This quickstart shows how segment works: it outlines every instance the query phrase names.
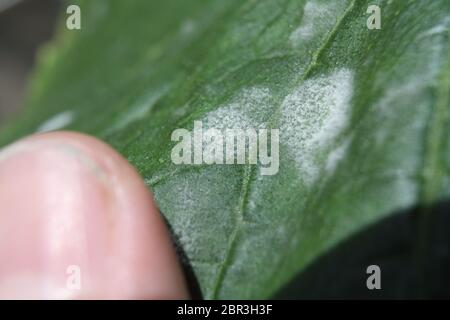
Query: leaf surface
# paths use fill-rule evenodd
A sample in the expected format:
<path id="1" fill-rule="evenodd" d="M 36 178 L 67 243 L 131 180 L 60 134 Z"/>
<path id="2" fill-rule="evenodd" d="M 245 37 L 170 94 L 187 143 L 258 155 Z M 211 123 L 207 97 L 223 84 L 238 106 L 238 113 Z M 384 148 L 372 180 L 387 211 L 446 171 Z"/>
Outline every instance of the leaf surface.
<path id="1" fill-rule="evenodd" d="M 40 63 L 33 80 L 25 113 L 2 130 L 0 146 L 35 131 L 61 128 L 86 132 L 108 141 L 135 166 L 154 192 L 158 204 L 169 224 L 186 263 L 191 265 L 205 298 L 268 298 L 323 254 L 331 250 L 339 243 L 397 210 L 417 205 L 427 205 L 449 197 L 449 178 L 450 2 L 446 0 L 417 1 L 222 0 L 108 1 L 78 1 L 82 11 L 82 31 L 65 30 L 63 18 L 57 38 L 41 52 Z M 215 128 L 276 128 L 280 130 L 280 170 L 275 176 L 262 176 L 258 165 L 173 165 L 170 156 L 172 148 L 171 133 L 178 128 L 192 129 L 195 119 Z M 381 7 L 382 30 L 369 30 L 366 25 L 369 4 L 377 4 Z"/>

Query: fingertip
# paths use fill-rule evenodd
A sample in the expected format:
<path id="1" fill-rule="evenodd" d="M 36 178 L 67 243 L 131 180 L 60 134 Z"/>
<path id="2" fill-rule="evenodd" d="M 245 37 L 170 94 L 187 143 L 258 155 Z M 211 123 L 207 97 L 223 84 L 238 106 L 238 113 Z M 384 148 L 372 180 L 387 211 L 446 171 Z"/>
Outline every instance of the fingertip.
<path id="1" fill-rule="evenodd" d="M 100 298 L 183 299 L 188 297 L 185 281 L 166 226 L 146 186 L 134 168 L 121 156 L 106 144 L 92 137 L 73 132 L 52 132 L 29 137 L 6 148 L 0 154 L 0 202 L 2 206 L 0 217 L 0 232 L 3 238 L 0 244 L 0 284 L 0 296 L 6 297 L 43 298 Z"/>

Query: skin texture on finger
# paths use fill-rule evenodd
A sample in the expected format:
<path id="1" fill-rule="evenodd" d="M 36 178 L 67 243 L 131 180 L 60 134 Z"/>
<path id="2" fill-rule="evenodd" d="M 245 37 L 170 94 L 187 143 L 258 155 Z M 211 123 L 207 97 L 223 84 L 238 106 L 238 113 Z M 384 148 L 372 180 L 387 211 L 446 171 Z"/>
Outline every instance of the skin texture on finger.
<path id="1" fill-rule="evenodd" d="M 0 152 L 0 298 L 51 299 L 73 298 L 80 299 L 183 299 L 188 297 L 185 281 L 167 229 L 145 184 L 132 166 L 108 145 L 94 138 L 82 134 L 67 132 L 54 132 L 32 136 L 7 147 Z"/>

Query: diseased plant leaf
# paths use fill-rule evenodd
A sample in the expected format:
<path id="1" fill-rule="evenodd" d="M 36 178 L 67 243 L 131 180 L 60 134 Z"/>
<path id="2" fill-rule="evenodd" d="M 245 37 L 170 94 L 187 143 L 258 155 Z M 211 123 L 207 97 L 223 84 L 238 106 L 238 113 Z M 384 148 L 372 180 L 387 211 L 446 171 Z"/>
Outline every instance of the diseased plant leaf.
<path id="1" fill-rule="evenodd" d="M 0 146 L 39 129 L 64 128 L 88 133 L 106 140 L 134 164 L 153 191 L 187 263 L 191 265 L 205 298 L 268 298 L 323 254 L 330 251 L 345 239 L 399 210 L 418 205 L 425 207 L 450 196 L 449 166 L 450 0 L 321 1 L 317 0 L 183 0 L 147 1 L 79 1 L 82 13 L 82 31 L 67 31 L 63 20 L 56 40 L 42 52 L 39 67 L 35 75 L 25 112 L 1 133 Z M 251 165 L 174 165 L 170 160 L 172 130 L 179 128 L 192 129 L 194 119 L 219 128 L 280 128 L 280 168 L 277 175 L 261 176 L 259 167 Z M 381 7 L 382 30 L 369 30 L 365 24 L 369 16 L 365 11 L 371 3 Z"/>

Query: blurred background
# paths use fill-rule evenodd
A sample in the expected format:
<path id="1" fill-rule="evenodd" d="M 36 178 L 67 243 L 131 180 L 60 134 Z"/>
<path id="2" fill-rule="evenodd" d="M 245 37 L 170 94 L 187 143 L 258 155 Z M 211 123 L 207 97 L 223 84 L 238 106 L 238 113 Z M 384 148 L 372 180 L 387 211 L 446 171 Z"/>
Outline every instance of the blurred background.
<path id="1" fill-rule="evenodd" d="M 18 112 L 22 106 L 26 90 L 28 78 L 33 69 L 36 55 L 38 48 L 52 37 L 56 25 L 58 14 L 63 0 L 0 0 L 0 124 Z"/>

